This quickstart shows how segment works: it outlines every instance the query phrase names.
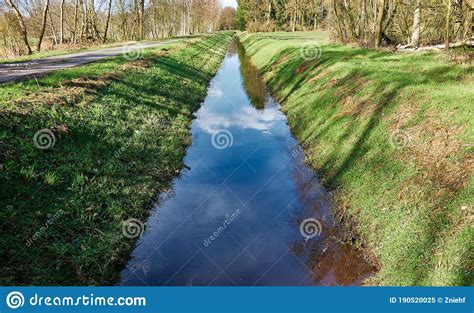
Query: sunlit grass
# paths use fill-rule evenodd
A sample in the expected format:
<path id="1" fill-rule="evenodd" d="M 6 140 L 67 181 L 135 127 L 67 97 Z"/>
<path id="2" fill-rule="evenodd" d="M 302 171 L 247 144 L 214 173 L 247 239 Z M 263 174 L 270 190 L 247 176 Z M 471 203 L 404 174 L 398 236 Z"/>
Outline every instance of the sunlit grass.
<path id="1" fill-rule="evenodd" d="M 0 202 L 1 235 L 0 240 L 0 284 L 96 285 L 113 283 L 127 258 L 134 241 L 123 237 L 121 224 L 130 217 L 145 221 L 150 208 L 158 193 L 167 189 L 172 179 L 181 168 L 185 149 L 190 141 L 189 127 L 193 114 L 206 94 L 207 85 L 219 66 L 231 37 L 230 32 L 201 39 L 193 39 L 194 45 L 174 44 L 146 50 L 144 59 L 129 65 L 122 56 L 81 67 L 55 72 L 39 80 L 7 85 L 0 87 Z M 42 150 L 35 148 L 33 139 L 37 131 L 43 129 L 53 130 L 56 141 L 51 149 Z M 37 232 L 48 224 L 47 230 L 31 242 Z M 57 212 L 64 212 L 57 220 L 50 222 Z"/>
<path id="2" fill-rule="evenodd" d="M 323 32 L 301 33 L 241 34 L 242 41 L 253 61 L 262 72 L 276 96 L 281 100 L 293 131 L 305 147 L 308 162 L 321 173 L 324 181 L 334 192 L 339 214 L 356 222 L 358 231 L 380 262 L 381 270 L 369 283 L 389 285 L 466 285 L 472 283 L 473 244 L 474 236 L 472 225 L 474 182 L 472 177 L 474 130 L 474 82 L 470 63 L 456 64 L 443 54 L 433 53 L 393 53 L 331 44 Z M 321 58 L 305 59 L 301 49 L 306 46 L 320 47 Z"/>

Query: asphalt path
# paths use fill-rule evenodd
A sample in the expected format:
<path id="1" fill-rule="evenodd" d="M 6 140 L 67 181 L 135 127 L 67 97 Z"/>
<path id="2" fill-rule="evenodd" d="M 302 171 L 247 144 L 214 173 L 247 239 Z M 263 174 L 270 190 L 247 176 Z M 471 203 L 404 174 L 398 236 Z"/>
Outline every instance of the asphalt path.
<path id="1" fill-rule="evenodd" d="M 43 58 L 35 60 L 11 63 L 4 63 L 0 64 L 0 84 L 10 82 L 15 82 L 23 80 L 32 79 L 40 77 L 47 73 L 58 70 L 80 66 L 123 54 L 131 60 L 138 59 L 143 53 L 143 49 L 152 48 L 178 41 L 179 39 L 156 42 L 135 43 L 109 48 L 94 50 Z"/>

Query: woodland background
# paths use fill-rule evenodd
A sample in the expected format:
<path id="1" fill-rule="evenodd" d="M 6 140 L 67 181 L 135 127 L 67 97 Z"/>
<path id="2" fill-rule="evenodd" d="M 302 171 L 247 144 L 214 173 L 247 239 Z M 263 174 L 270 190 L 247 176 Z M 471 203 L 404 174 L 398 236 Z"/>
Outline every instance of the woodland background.
<path id="1" fill-rule="evenodd" d="M 356 42 L 364 46 L 379 46 L 383 44 L 394 45 L 398 44 L 414 46 L 442 44 L 447 42 L 454 43 L 462 40 L 467 41 L 472 37 L 473 0 L 256 0 L 238 0 L 237 22 L 240 29 L 246 29 L 253 32 L 282 30 L 289 31 L 297 31 L 321 28 L 330 29 L 334 38 L 343 42 Z"/>
<path id="2" fill-rule="evenodd" d="M 54 49 L 66 45 L 93 45 L 110 41 L 126 41 L 190 35 L 221 30 L 238 29 L 253 32 L 286 31 L 299 31 L 317 29 L 325 29 L 330 31 L 334 40 L 345 43 L 356 43 L 365 47 L 396 46 L 403 49 L 430 46 L 445 47 L 472 46 L 473 16 L 473 0 L 238 0 L 237 10 L 230 7 L 222 8 L 217 0 L 0 0 L 0 56 L 11 56 L 27 54 L 44 49 Z"/>
<path id="3" fill-rule="evenodd" d="M 0 54 L 5 56 L 29 54 L 33 51 L 55 48 L 66 45 L 86 44 L 90 45 L 112 41 L 124 41 L 148 39 L 156 39 L 175 36 L 183 36 L 216 31 L 217 30 L 234 28 L 235 14 L 234 8 L 221 8 L 217 0 L 0 0 Z"/>

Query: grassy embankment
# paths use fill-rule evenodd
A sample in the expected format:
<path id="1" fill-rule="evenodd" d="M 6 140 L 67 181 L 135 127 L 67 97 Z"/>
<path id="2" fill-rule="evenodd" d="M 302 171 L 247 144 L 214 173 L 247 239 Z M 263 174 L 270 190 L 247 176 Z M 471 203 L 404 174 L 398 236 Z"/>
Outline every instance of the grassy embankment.
<path id="1" fill-rule="evenodd" d="M 193 112 L 198 108 L 206 93 L 207 85 L 219 66 L 232 35 L 227 33 L 201 38 L 189 39 L 183 43 L 166 45 L 159 48 L 145 50 L 142 60 L 128 62 L 122 56 L 81 67 L 55 72 L 39 80 L 0 86 L 0 253 L 0 285 L 21 284 L 106 284 L 114 282 L 135 241 L 122 235 L 122 222 L 132 217 L 144 221 L 157 193 L 167 189 L 172 179 L 181 168 L 186 145 L 190 143 L 189 128 Z M 35 147 L 33 139 L 36 131 L 49 128 L 55 135 L 55 143 L 50 149 L 42 150 Z"/>
<path id="2" fill-rule="evenodd" d="M 367 284 L 400 285 L 466 285 L 472 283 L 473 245 L 473 209 L 474 181 L 472 173 L 473 166 L 474 118 L 474 85 L 472 66 L 468 64 L 455 64 L 445 56 L 433 53 L 403 54 L 348 47 L 329 43 L 325 33 L 305 33 L 241 34 L 241 40 L 286 112 L 293 131 L 305 148 L 308 163 L 320 172 L 325 183 L 334 191 L 338 214 L 346 221 L 356 220 L 356 229 L 378 260 L 380 267 L 378 274 L 369 280 Z M 321 45 L 321 58 L 308 58 L 317 55 L 310 48 L 317 43 Z"/>

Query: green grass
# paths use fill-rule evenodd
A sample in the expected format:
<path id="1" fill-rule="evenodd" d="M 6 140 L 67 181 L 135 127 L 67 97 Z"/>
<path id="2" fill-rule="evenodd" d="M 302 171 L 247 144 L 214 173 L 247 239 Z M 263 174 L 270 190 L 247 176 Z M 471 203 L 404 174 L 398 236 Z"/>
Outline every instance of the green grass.
<path id="1" fill-rule="evenodd" d="M 55 72 L 39 80 L 0 86 L 0 253 L 0 285 L 27 284 L 50 285 L 96 285 L 113 283 L 128 257 L 135 241 L 122 236 L 123 221 L 133 218 L 145 221 L 158 192 L 167 190 L 171 181 L 181 168 L 186 147 L 190 142 L 189 128 L 193 113 L 199 106 L 206 94 L 207 85 L 219 66 L 231 38 L 232 33 L 223 33 L 212 36 L 192 39 L 185 44 L 173 44 L 145 51 L 144 59 L 127 65 L 122 56 L 81 67 Z M 53 147 L 46 150 L 36 149 L 33 138 L 36 132 L 43 129 L 52 130 L 56 139 Z"/>
<path id="2" fill-rule="evenodd" d="M 359 234 L 361 239 L 373 253 L 380 265 L 380 271 L 366 284 L 397 285 L 468 285 L 473 283 L 472 265 L 474 261 L 473 203 L 474 185 L 473 170 L 474 114 L 474 84 L 472 66 L 468 64 L 455 64 L 443 54 L 431 53 L 393 53 L 331 44 L 325 33 L 319 32 L 300 33 L 240 34 L 241 40 L 275 95 L 282 103 L 293 132 L 305 148 L 307 162 L 321 173 L 324 183 L 334 191 L 337 211 Z M 321 58 L 304 58 L 304 51 L 313 51 L 318 45 L 321 49 Z"/>

